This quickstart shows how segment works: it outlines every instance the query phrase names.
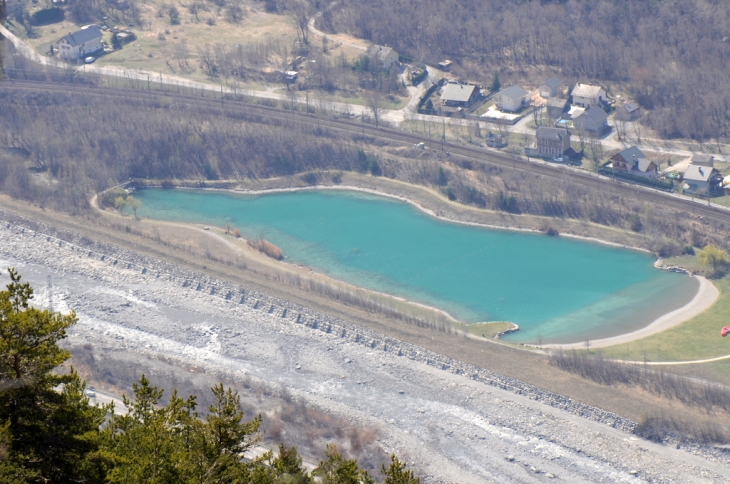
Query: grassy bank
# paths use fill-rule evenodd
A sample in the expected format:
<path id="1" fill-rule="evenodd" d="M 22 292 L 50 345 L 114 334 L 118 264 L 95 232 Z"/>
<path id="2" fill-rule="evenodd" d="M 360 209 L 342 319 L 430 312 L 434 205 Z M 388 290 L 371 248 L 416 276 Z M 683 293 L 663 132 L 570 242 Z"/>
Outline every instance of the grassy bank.
<path id="1" fill-rule="evenodd" d="M 710 309 L 690 320 L 666 331 L 629 343 L 599 350 L 605 357 L 639 361 L 683 361 L 712 358 L 730 354 L 730 340 L 721 337 L 720 332 L 722 327 L 730 324 L 730 279 L 726 278 L 712 281 L 720 291 L 720 297 Z"/>

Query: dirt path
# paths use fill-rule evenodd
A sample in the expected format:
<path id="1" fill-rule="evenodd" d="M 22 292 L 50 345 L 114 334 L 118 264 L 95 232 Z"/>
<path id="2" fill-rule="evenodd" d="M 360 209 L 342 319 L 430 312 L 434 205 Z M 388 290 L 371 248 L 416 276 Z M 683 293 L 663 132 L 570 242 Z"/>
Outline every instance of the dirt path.
<path id="1" fill-rule="evenodd" d="M 676 326 L 700 314 L 710 308 L 715 302 L 719 296 L 719 291 L 713 283 L 701 276 L 693 276 L 699 280 L 698 292 L 692 300 L 686 305 L 660 317 L 647 326 L 638 330 L 618 336 L 590 341 L 590 348 L 603 348 L 623 344 L 656 334 Z M 586 342 L 568 344 L 556 344 L 542 345 L 542 347 L 557 349 L 586 349 Z"/>

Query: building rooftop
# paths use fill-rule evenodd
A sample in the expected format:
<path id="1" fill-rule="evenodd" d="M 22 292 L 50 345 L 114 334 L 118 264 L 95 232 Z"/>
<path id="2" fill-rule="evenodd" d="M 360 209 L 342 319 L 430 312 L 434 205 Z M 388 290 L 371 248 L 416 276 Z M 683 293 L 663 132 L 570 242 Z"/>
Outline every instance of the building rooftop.
<path id="1" fill-rule="evenodd" d="M 536 133 L 538 139 L 550 139 L 559 141 L 565 138 L 568 134 L 567 129 L 563 128 L 556 128 L 543 126 L 539 126 Z"/>
<path id="2" fill-rule="evenodd" d="M 697 153 L 692 155 L 691 164 L 696 165 L 702 166 L 713 167 L 714 163 L 714 156 L 709 154 Z"/>
<path id="3" fill-rule="evenodd" d="M 369 52 L 369 56 L 383 62 L 387 58 L 390 53 L 394 51 L 393 47 L 374 45 Z"/>
<path id="4" fill-rule="evenodd" d="M 62 40 L 66 40 L 70 45 L 74 47 L 93 40 L 102 37 L 102 32 L 98 27 L 94 25 L 90 25 L 76 32 L 67 34 Z"/>
<path id="5" fill-rule="evenodd" d="M 684 180 L 707 182 L 712 176 L 714 172 L 717 172 L 714 168 L 695 165 L 690 164 L 687 169 L 684 175 Z"/>
<path id="6" fill-rule="evenodd" d="M 508 97 L 512 99 L 519 99 L 529 95 L 529 92 L 525 90 L 518 85 L 513 85 L 503 90 L 501 94 Z"/>
<path id="7" fill-rule="evenodd" d="M 593 86 L 593 85 L 577 83 L 574 88 L 571 94 L 574 96 L 590 98 L 594 98 L 599 96 L 601 92 L 602 88 L 599 86 Z"/>
<path id="8" fill-rule="evenodd" d="M 653 164 L 653 162 L 652 161 L 645 158 L 639 158 L 635 168 L 644 173 L 646 173 L 650 169 Z"/>
<path id="9" fill-rule="evenodd" d="M 630 163 L 644 159 L 646 159 L 646 157 L 640 149 L 635 146 L 626 149 L 620 152 L 615 155 L 621 157 L 625 162 Z"/>
<path id="10" fill-rule="evenodd" d="M 569 100 L 560 98 L 552 97 L 547 100 L 547 106 L 549 107 L 564 108 L 568 102 L 568 101 Z"/>
<path id="11" fill-rule="evenodd" d="M 562 83 L 562 80 L 556 77 L 554 77 L 541 84 L 547 86 L 552 89 L 559 87 Z"/>
<path id="12" fill-rule="evenodd" d="M 604 110 L 596 106 L 592 106 L 592 107 L 585 111 L 584 113 L 580 114 L 580 117 L 586 117 L 591 119 L 597 123 L 602 123 L 607 122 L 608 116 Z"/>
<path id="13" fill-rule="evenodd" d="M 625 104 L 624 108 L 628 113 L 632 113 L 636 111 L 640 108 L 639 104 L 638 104 L 634 102 L 630 102 L 626 104 Z"/>
<path id="14" fill-rule="evenodd" d="M 447 83 L 442 90 L 441 98 L 443 101 L 468 102 L 477 86 L 471 85 L 458 84 L 452 83 Z"/>

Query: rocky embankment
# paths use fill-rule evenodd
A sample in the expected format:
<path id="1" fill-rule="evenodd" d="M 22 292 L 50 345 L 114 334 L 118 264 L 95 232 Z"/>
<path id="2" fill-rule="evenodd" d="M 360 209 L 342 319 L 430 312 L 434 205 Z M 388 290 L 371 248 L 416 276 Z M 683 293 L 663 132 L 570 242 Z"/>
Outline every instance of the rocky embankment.
<path id="1" fill-rule="evenodd" d="M 406 455 L 427 482 L 539 482 L 556 477 L 571 481 L 725 482 L 729 473 L 723 451 L 691 445 L 679 449 L 640 440 L 632 435 L 636 423 L 614 414 L 516 380 L 374 332 L 290 302 L 116 247 L 37 223 L 0 210 L 0 257 L 3 263 L 20 266 L 37 288 L 45 273 L 54 273 L 54 303 L 57 309 L 73 308 L 81 321 L 70 338 L 144 354 L 156 354 L 229 373 L 232 377 L 251 377 L 279 385 L 313 405 L 362 424 L 377 426 L 382 447 Z"/>

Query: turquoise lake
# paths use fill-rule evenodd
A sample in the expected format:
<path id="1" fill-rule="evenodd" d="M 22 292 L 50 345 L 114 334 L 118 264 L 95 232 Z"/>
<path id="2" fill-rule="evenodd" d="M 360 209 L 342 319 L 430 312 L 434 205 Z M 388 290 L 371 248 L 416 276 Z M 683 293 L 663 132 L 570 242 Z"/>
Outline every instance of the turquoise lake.
<path id="1" fill-rule="evenodd" d="M 440 308 L 465 322 L 512 321 L 522 328 L 505 339 L 523 342 L 561 343 L 578 342 L 621 334 L 646 325 L 660 315 L 682 306 L 691 300 L 698 288 L 697 281 L 685 275 L 656 270 L 651 256 L 639 252 L 561 237 L 488 229 L 441 221 L 427 215 L 406 203 L 374 195 L 345 191 L 306 191 L 250 195 L 207 191 L 148 189 L 135 194 L 143 203 L 137 214 L 147 218 L 208 224 L 225 227 L 228 222 L 246 237 L 263 236 L 281 248 L 288 261 L 304 264 L 337 279 L 363 287 L 392 294 Z"/>

